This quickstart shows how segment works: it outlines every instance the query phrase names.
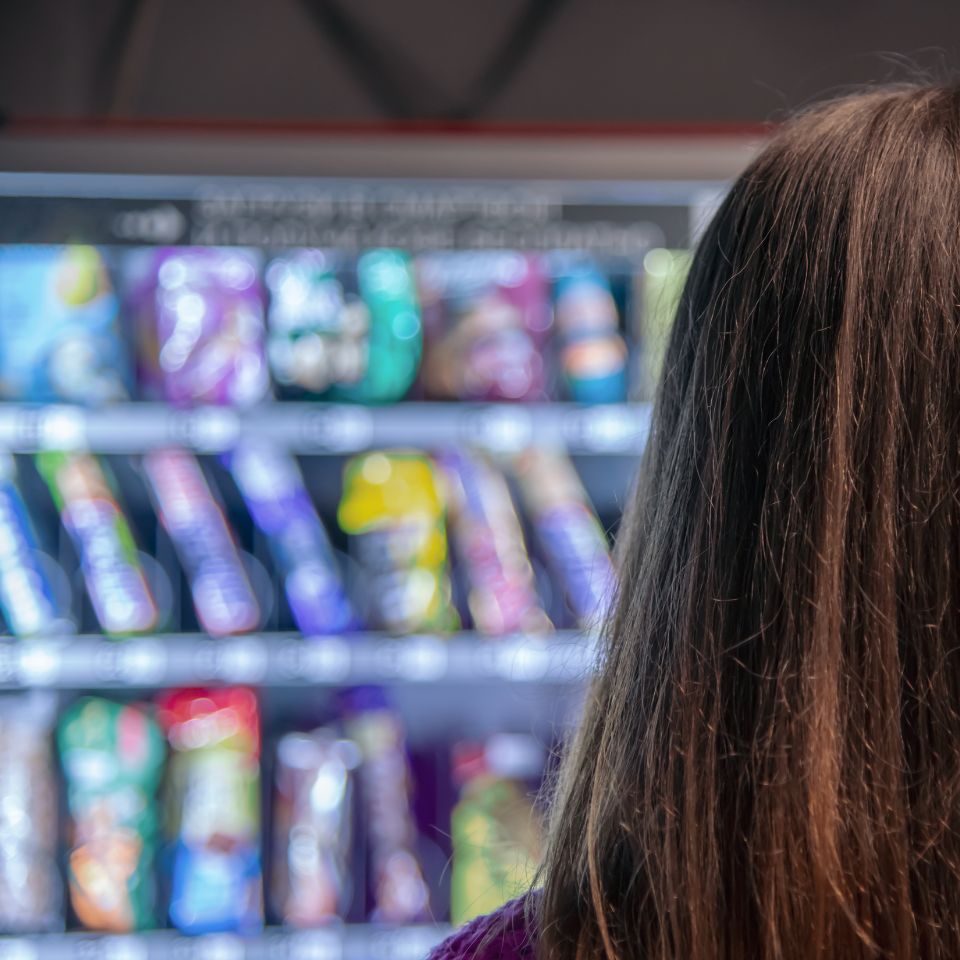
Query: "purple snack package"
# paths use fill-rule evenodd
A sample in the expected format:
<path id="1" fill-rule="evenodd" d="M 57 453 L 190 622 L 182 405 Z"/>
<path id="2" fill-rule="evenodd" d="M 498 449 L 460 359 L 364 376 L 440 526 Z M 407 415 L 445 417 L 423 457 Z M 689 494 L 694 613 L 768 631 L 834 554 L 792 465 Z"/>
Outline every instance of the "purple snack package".
<path id="1" fill-rule="evenodd" d="M 186 451 L 168 449 L 153 451 L 144 456 L 143 465 L 158 510 L 159 518 L 172 540 L 188 579 L 198 618 L 204 629 L 212 635 L 230 635 L 256 629 L 260 621 L 260 609 L 223 511 L 213 494 L 195 457 Z"/>
<path id="2" fill-rule="evenodd" d="M 604 618 L 615 587 L 615 573 L 606 537 L 571 461 L 563 454 L 531 449 L 520 455 L 514 463 L 521 491 L 537 538 L 552 571 L 560 583 L 568 610 L 578 627 L 594 628 Z"/>
<path id="3" fill-rule="evenodd" d="M 204 403 L 245 407 L 261 401 L 269 391 L 269 377 L 264 345 L 265 329 L 263 293 L 258 274 L 259 262 L 254 252 L 236 248 L 178 247 L 137 254 L 129 265 L 131 295 L 129 307 L 137 327 L 141 379 L 149 395 L 180 405 Z"/>
<path id="4" fill-rule="evenodd" d="M 366 818 L 374 904 L 370 919 L 379 922 L 402 924 L 428 920 L 430 913 L 430 894 L 418 853 L 418 833 L 411 802 L 412 779 L 401 718 L 388 704 L 382 690 L 373 686 L 349 690 L 342 698 L 347 736 L 359 746 L 361 760 L 358 772 Z"/>
<path id="5" fill-rule="evenodd" d="M 294 458 L 268 443 L 247 443 L 223 457 L 254 521 L 267 538 L 274 561 L 283 580 L 286 595 L 298 629 L 308 635 L 339 633 L 356 629 L 359 624 L 343 585 L 335 556 L 324 526 L 307 492 L 302 475 Z"/>
<path id="6" fill-rule="evenodd" d="M 529 558 L 521 524 L 504 476 L 481 454 L 450 450 L 436 458 L 447 479 L 449 520 L 454 547 L 467 581 L 467 604 L 475 628 L 483 634 L 497 636 L 513 633 L 544 633 L 553 630 L 537 592 L 534 571 Z"/>
<path id="7" fill-rule="evenodd" d="M 417 261 L 418 276 L 427 346 L 421 373 L 428 396 L 447 399 L 536 401 L 546 399 L 546 364 L 542 350 L 552 322 L 547 281 L 540 257 L 505 251 L 443 253 L 424 256 Z"/>

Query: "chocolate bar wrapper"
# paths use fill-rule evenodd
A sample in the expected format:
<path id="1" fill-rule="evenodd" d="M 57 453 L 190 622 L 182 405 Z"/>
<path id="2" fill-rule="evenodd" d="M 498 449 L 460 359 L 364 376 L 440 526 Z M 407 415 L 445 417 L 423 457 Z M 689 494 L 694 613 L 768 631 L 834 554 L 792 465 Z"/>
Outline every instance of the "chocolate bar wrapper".
<path id="1" fill-rule="evenodd" d="M 371 920 L 392 924 L 414 923 L 430 919 L 430 895 L 418 854 L 418 833 L 411 806 L 412 779 L 406 751 L 405 735 L 401 719 L 388 705 L 381 691 L 374 688 L 358 688 L 347 693 L 343 699 L 345 726 L 348 735 L 359 747 L 361 759 L 359 775 L 367 831 L 373 902 Z"/>
<path id="2" fill-rule="evenodd" d="M 543 554 L 562 590 L 566 605 L 575 623 L 582 628 L 595 628 L 605 615 L 615 587 L 615 575 L 608 542 L 573 465 L 565 455 L 543 450 L 528 450 L 515 459 L 515 469 L 526 507 Z"/>
<path id="3" fill-rule="evenodd" d="M 448 450 L 438 457 L 438 463 L 447 478 L 450 523 L 455 551 L 468 584 L 467 603 L 475 628 L 482 633 L 493 636 L 515 633 L 542 633 L 552 630 L 552 625 L 540 602 L 522 528 L 507 484 L 502 474 L 482 455 Z"/>
<path id="4" fill-rule="evenodd" d="M 36 458 L 37 465 L 49 488 L 60 513 L 61 520 L 78 553 L 87 591 L 101 627 L 108 634 L 120 636 L 151 631 L 157 624 L 158 611 L 139 559 L 132 531 L 113 491 L 111 482 L 100 462 L 90 454 L 53 452 L 39 453 Z"/>
<path id="5" fill-rule="evenodd" d="M 260 622 L 260 609 L 223 510 L 213 494 L 197 459 L 185 450 L 167 449 L 150 452 L 143 457 L 143 465 L 162 525 L 171 538 L 187 577 L 198 618 L 204 630 L 215 636 L 238 634 L 256 629 Z"/>
<path id="6" fill-rule="evenodd" d="M 272 445 L 260 443 L 247 443 L 224 457 L 254 521 L 267 538 L 272 556 L 283 582 L 286 595 L 298 629 L 306 635 L 334 634 L 356 629 L 359 625 L 344 587 L 336 559 L 324 526 L 310 498 L 295 459 Z"/>
<path id="7" fill-rule="evenodd" d="M 352 815 L 353 772 L 359 760 L 357 746 L 327 727 L 308 733 L 289 733 L 278 742 L 274 820 L 274 858 L 271 889 L 274 910 L 287 925 L 304 928 L 321 926 L 344 916 L 349 904 L 352 888 L 350 861 L 353 828 Z"/>
<path id="8" fill-rule="evenodd" d="M 34 691 L 24 695 L 0 696 L 0 863 L 0 932 L 7 934 L 39 933 L 63 929 L 63 886 L 57 862 L 58 847 L 57 794 L 52 737 L 56 705 L 54 695 Z"/>
<path id="9" fill-rule="evenodd" d="M 65 611 L 60 611 L 45 569 L 39 561 L 39 551 L 36 534 L 16 479 L 16 466 L 12 456 L 0 453 L 0 607 L 9 630 L 16 636 L 26 637 L 69 632 L 74 628 Z"/>

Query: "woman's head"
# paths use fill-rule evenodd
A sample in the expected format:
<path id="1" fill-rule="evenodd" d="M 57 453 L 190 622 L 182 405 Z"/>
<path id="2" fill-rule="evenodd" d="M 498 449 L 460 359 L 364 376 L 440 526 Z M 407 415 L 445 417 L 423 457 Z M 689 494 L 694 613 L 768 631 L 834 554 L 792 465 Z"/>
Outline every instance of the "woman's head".
<path id="1" fill-rule="evenodd" d="M 603 662 L 559 789 L 540 907 L 545 956 L 635 960 L 781 960 L 960 957 L 960 92 L 943 87 L 870 92 L 816 108 L 786 125 L 735 185 L 701 241 L 679 306 L 639 486 L 618 543 L 622 589 L 606 633 Z"/>

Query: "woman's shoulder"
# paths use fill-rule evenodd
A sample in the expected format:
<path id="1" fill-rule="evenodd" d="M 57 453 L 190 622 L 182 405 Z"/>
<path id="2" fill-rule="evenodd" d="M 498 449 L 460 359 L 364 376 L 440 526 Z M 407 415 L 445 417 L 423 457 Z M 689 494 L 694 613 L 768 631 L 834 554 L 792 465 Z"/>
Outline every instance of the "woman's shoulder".
<path id="1" fill-rule="evenodd" d="M 530 927 L 528 918 L 529 906 L 529 895 L 509 902 L 495 913 L 477 918 L 459 930 L 435 949 L 427 960 L 535 960 L 535 933 Z"/>

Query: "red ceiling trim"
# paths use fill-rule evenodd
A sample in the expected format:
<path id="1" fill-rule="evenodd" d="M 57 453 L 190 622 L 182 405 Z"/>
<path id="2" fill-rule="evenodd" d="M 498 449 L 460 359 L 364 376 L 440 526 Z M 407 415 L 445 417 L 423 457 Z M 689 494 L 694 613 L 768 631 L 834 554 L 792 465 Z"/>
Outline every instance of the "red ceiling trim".
<path id="1" fill-rule="evenodd" d="M 596 137 L 623 138 L 749 138 L 767 136 L 774 128 L 774 124 L 739 122 L 476 122 L 420 120 L 410 121 L 381 121 L 237 120 L 218 118 L 162 118 L 11 116 L 0 129 L 4 135 L 28 135 L 75 136 L 109 134 L 133 135 L 176 134 L 233 136 L 374 137 L 392 136 L 433 137 L 442 136 L 524 138 L 579 138 Z"/>

